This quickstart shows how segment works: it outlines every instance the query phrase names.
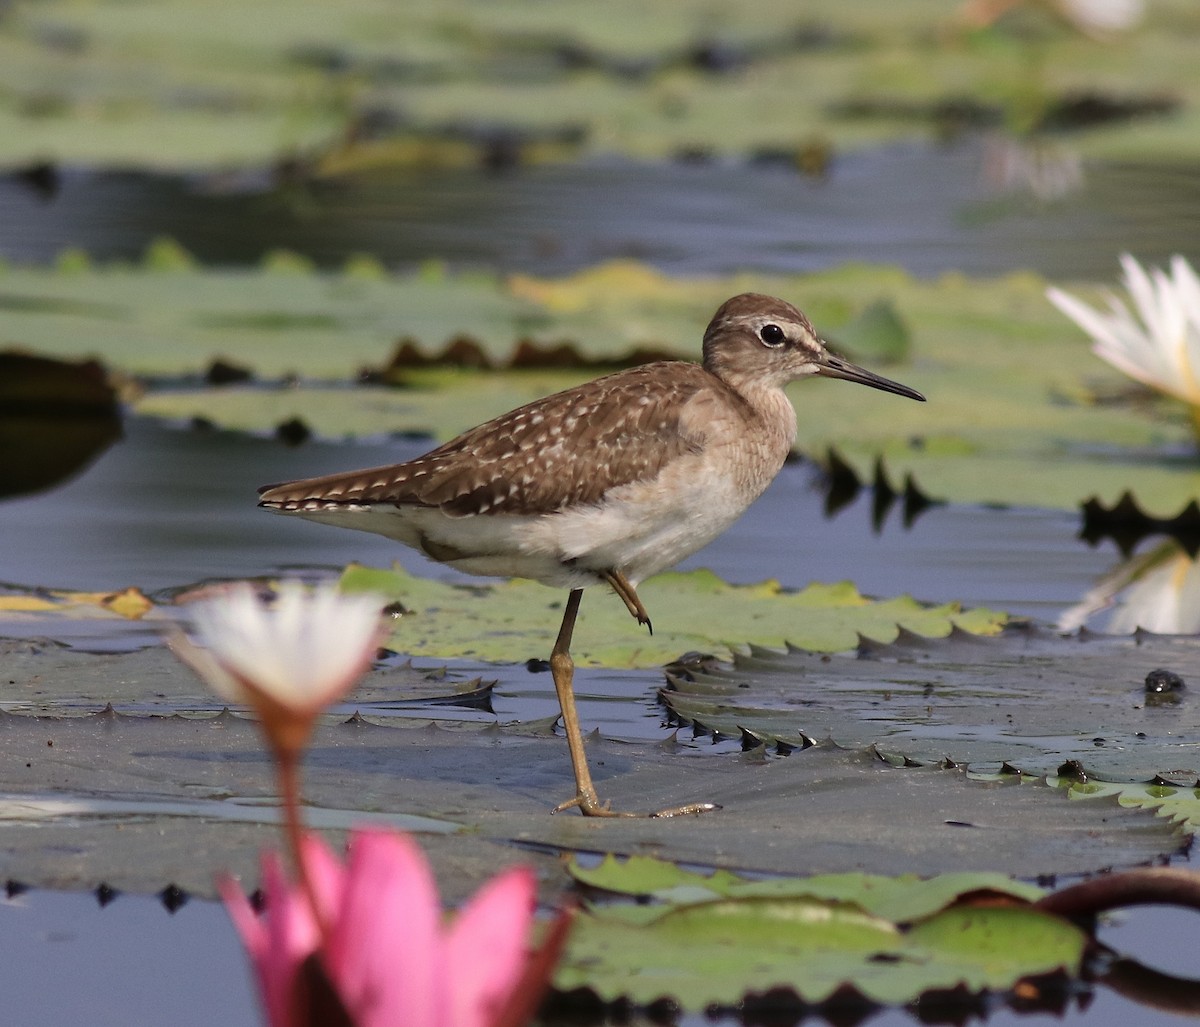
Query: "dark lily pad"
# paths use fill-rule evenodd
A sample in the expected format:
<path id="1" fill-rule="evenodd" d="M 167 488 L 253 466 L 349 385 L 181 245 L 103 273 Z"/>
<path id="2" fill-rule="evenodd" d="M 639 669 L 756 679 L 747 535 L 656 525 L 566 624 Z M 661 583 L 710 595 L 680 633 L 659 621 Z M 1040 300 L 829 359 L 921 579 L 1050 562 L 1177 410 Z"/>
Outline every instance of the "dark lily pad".
<path id="1" fill-rule="evenodd" d="M 1200 711 L 1186 699 L 1167 708 L 1148 703 L 1143 684 L 1148 672 L 1160 667 L 1196 677 L 1200 659 L 1195 638 L 1139 634 L 1133 637 L 1082 635 L 1067 638 L 1028 627 L 1011 627 L 998 638 L 986 638 L 959 632 L 936 642 L 905 631 L 890 645 L 864 639 L 856 653 L 831 656 L 793 649 L 783 652 L 753 646 L 727 663 L 671 671 L 662 698 L 679 722 L 758 744 L 794 749 L 825 739 L 849 748 L 874 747 L 881 755 L 900 764 L 954 764 L 985 772 L 1003 769 L 1045 776 L 1073 760 L 1085 775 L 1121 782 L 1149 781 L 1162 774 L 1200 779 Z"/>
<path id="2" fill-rule="evenodd" d="M 871 752 L 819 746 L 785 760 L 676 738 L 630 743 L 592 736 L 587 747 L 600 793 L 621 810 L 648 810 L 687 801 L 712 800 L 724 808 L 711 815 L 663 820 L 592 820 L 548 811 L 574 789 L 565 744 L 544 715 L 553 704 L 550 680 L 518 668 L 497 668 L 496 699 L 505 698 L 505 724 L 482 711 L 406 704 L 414 689 L 460 699 L 472 676 L 382 669 L 320 726 L 304 766 L 305 817 L 333 834 L 371 818 L 420 831 L 452 898 L 462 898 L 503 862 L 531 860 L 546 869 L 545 899 L 564 886 L 554 854 L 562 850 L 650 854 L 689 864 L 788 874 L 841 871 L 882 874 L 995 871 L 1031 876 L 1134 865 L 1171 856 L 1187 845 L 1189 826 L 1108 800 L 1071 802 L 1068 793 L 1010 777 L 976 782 L 960 771 L 894 768 Z M 119 657 L 82 654 L 55 644 L 10 643 L 0 655 L 4 707 L 31 712 L 0 714 L 0 817 L 4 820 L 5 875 L 31 885 L 95 888 L 99 884 L 148 894 L 172 882 L 195 894 L 211 894 L 213 874 L 224 866 L 255 880 L 257 849 L 276 843 L 273 774 L 256 728 L 241 714 L 221 713 L 188 670 L 157 648 Z M 632 691 L 651 694 L 657 675 L 631 674 Z M 538 686 L 545 690 L 536 704 L 520 698 Z"/>

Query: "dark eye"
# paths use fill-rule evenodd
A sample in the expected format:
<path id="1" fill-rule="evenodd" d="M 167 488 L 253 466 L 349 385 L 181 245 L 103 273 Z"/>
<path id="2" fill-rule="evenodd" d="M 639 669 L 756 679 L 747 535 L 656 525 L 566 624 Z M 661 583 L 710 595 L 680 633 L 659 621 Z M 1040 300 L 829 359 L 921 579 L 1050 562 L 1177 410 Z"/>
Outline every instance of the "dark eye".
<path id="1" fill-rule="evenodd" d="M 773 347 L 777 347 L 783 345 L 785 338 L 785 333 L 779 326 L 773 323 L 768 323 L 761 328 L 759 334 L 762 341 L 767 345 Z"/>

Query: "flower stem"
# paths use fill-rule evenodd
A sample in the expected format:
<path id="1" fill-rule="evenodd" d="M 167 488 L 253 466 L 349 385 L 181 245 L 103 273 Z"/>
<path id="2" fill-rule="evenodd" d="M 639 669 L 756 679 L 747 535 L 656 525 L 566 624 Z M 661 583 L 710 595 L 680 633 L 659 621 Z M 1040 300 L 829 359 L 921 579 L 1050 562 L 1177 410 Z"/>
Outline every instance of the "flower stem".
<path id="1" fill-rule="evenodd" d="M 320 904 L 303 855 L 303 830 L 300 815 L 300 766 L 299 753 L 283 746 L 276 746 L 275 751 L 275 760 L 281 792 L 282 812 L 282 826 L 296 878 L 309 905 L 321 942 L 320 948 L 324 948 L 329 936 L 328 924 Z"/>

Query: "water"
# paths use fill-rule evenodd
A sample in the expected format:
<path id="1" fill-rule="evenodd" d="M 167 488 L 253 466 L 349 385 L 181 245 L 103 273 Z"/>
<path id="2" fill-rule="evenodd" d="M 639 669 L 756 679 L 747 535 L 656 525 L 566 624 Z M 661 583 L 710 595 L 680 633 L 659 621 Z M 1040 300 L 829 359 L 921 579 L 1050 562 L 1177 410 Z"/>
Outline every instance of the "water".
<path id="1" fill-rule="evenodd" d="M 176 1027 L 210 1027 L 214 1024 L 249 1025 L 257 1022 L 257 1004 L 246 963 L 232 927 L 222 908 L 215 903 L 192 901 L 171 915 L 155 897 L 119 896 L 103 909 L 92 894 L 32 891 L 0 903 L 0 962 L 4 967 L 5 1022 L 26 1027 L 60 1027 L 75 1024 L 97 1027 L 161 1024 Z"/>
<path id="2" fill-rule="evenodd" d="M 0 962 L 5 966 L 5 1020 L 28 1027 L 60 1027 L 67 1024 L 86 1024 L 90 1027 L 127 1027 L 131 1024 L 170 1024 L 174 1027 L 209 1027 L 217 1023 L 238 1027 L 259 1023 L 257 998 L 242 950 L 224 910 L 216 903 L 192 900 L 171 914 L 157 897 L 119 895 L 102 907 L 94 895 L 36 890 L 0 902 Z M 1182 942 L 1194 932 L 1195 914 L 1153 907 L 1125 914 L 1100 932 L 1104 943 L 1160 971 L 1181 976 L 1195 975 L 1194 947 Z M 1179 1017 L 1146 1008 L 1099 986 L 1084 1011 L 1074 1005 L 1062 1016 L 1048 1013 L 1020 1014 L 1000 1005 L 986 1020 L 990 1027 L 1034 1027 L 1085 1024 L 1089 1027 L 1155 1027 L 1181 1023 Z M 869 1017 L 870 1027 L 911 1027 L 921 1021 L 907 1010 L 894 1009 Z M 689 1016 L 680 1019 L 680 1027 L 738 1023 L 734 1020 Z"/>
<path id="3" fill-rule="evenodd" d="M 674 275 L 712 275 L 744 270 L 791 273 L 823 269 L 849 261 L 896 263 L 919 277 L 955 271 L 982 276 L 1029 268 L 1055 278 L 1113 278 L 1118 254 L 1127 250 L 1152 263 L 1162 263 L 1174 252 L 1200 259 L 1200 177 L 1194 169 L 1132 164 L 1087 164 L 1082 187 L 1050 202 L 988 183 L 993 144 L 969 139 L 953 145 L 899 144 L 837 157 L 825 179 L 806 178 L 790 168 L 734 162 L 653 164 L 618 158 L 524 168 L 498 175 L 472 169 L 392 172 L 388 175 L 277 188 L 263 175 L 224 179 L 68 169 L 60 173 L 57 193 L 48 198 L 17 177 L 0 177 L 0 258 L 45 264 L 68 246 L 81 247 L 98 260 L 137 259 L 155 236 L 172 236 L 206 263 L 244 265 L 281 246 L 307 256 L 322 266 L 338 266 L 353 254 L 370 253 L 389 266 L 405 266 L 431 259 L 507 272 L 562 274 L 614 257 L 636 257 Z"/>

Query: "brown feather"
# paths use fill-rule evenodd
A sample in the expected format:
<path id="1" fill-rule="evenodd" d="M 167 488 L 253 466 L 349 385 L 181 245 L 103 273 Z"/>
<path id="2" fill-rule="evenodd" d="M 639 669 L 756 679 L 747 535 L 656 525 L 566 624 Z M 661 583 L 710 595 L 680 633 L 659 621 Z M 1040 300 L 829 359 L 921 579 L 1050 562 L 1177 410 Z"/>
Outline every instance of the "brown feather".
<path id="1" fill-rule="evenodd" d="M 420 457 L 404 463 L 337 474 L 267 487 L 261 492 L 260 505 L 287 511 L 378 504 L 436 506 L 451 517 L 491 513 L 540 514 L 597 502 L 610 490 L 629 483 L 652 480 L 664 466 L 685 453 L 701 451 L 704 435 L 681 427 L 680 412 L 692 395 L 720 384 L 698 365 L 684 362 L 644 364 L 533 402 L 475 428 Z"/>

